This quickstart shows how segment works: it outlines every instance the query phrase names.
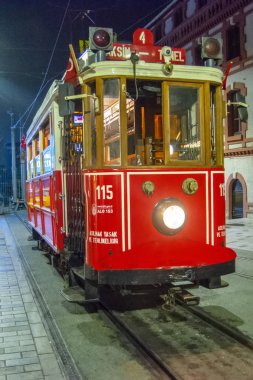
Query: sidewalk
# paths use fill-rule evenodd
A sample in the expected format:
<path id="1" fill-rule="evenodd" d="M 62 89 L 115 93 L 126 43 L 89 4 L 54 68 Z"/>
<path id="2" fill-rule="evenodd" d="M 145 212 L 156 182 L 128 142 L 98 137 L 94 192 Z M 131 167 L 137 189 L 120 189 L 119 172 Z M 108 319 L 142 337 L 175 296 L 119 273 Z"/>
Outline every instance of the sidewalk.
<path id="1" fill-rule="evenodd" d="M 33 293 L 28 283 L 18 255 L 18 253 L 10 231 L 4 217 L 0 216 L 0 380 L 36 380 L 40 379 L 55 380 L 64 380 L 65 378 L 61 371 L 58 361 L 42 321 L 41 315 L 34 299 Z"/>
<path id="2" fill-rule="evenodd" d="M 236 263 L 236 269 L 235 273 L 224 276 L 223 280 L 227 282 L 230 286 L 218 289 L 206 289 L 201 287 L 193 291 L 193 294 L 200 296 L 201 301 L 200 306 L 208 313 L 241 332 L 253 340 L 253 326 L 252 322 L 253 302 L 252 290 L 253 280 L 253 219 L 244 219 L 239 219 L 227 220 L 226 224 L 227 242 L 227 246 L 235 250 L 237 254 Z"/>
<path id="3" fill-rule="evenodd" d="M 233 219 L 227 220 L 226 227 L 226 237 L 227 235 L 226 243 L 228 247 L 235 249 L 245 250 L 249 251 L 253 251 L 253 219 L 242 218 L 240 219 Z"/>

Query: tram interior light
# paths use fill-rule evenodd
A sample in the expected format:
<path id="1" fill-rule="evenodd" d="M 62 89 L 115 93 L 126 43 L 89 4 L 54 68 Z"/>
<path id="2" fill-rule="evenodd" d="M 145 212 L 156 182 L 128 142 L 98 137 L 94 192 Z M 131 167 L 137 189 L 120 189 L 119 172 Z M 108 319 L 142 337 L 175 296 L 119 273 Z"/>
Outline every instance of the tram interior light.
<path id="1" fill-rule="evenodd" d="M 221 39 L 217 38 L 209 37 L 202 37 L 201 40 L 201 58 L 204 59 L 216 59 L 214 60 L 222 59 L 222 43 Z"/>
<path id="2" fill-rule="evenodd" d="M 89 27 L 89 48 L 93 51 L 103 50 L 104 51 L 111 51 L 113 48 L 113 32 L 112 28 L 93 27 Z"/>

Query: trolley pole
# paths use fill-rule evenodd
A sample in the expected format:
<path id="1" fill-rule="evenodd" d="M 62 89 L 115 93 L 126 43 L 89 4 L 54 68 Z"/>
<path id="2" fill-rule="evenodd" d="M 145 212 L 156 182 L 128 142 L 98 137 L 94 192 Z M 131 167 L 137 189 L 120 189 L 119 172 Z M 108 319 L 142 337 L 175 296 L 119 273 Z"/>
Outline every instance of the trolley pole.
<path id="1" fill-rule="evenodd" d="M 13 199 L 13 203 L 16 204 L 17 200 L 17 187 L 16 168 L 16 156 L 15 137 L 15 127 L 13 124 L 14 118 L 14 114 L 12 111 L 8 111 L 9 116 L 10 114 L 11 123 L 10 128 L 11 126 L 11 143 L 12 161 L 12 183 Z"/>

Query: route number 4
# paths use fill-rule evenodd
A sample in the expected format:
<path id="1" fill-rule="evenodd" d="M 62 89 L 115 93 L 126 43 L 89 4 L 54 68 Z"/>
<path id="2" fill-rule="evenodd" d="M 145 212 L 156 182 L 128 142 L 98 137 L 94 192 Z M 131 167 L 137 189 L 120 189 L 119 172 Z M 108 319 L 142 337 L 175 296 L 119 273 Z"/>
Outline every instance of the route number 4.
<path id="1" fill-rule="evenodd" d="M 96 188 L 97 195 L 97 199 L 113 199 L 113 186 L 111 185 L 101 185 L 103 186 L 98 185 Z"/>
<path id="2" fill-rule="evenodd" d="M 146 36 L 144 31 L 143 30 L 140 34 L 139 39 L 142 43 L 144 46 L 146 42 Z"/>

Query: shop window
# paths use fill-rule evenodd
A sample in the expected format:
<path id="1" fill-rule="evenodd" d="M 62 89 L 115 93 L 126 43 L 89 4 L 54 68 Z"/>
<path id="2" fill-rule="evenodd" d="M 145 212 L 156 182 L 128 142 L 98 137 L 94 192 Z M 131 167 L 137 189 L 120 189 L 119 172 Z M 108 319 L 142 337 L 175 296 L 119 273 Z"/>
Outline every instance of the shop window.
<path id="1" fill-rule="evenodd" d="M 207 0 L 198 0 L 197 5 L 198 3 L 198 9 L 200 9 L 206 5 L 207 4 Z"/>
<path id="2" fill-rule="evenodd" d="M 247 123 L 248 119 L 248 115 L 247 104 L 245 94 L 246 96 L 246 89 L 244 83 L 235 83 L 234 88 L 227 93 L 227 123 L 228 137 L 237 135 L 242 134 L 242 123 Z"/>
<path id="3" fill-rule="evenodd" d="M 228 136 L 232 136 L 241 132 L 241 125 L 239 117 L 238 108 L 232 103 L 236 103 L 236 91 L 230 91 L 227 95 L 227 99 L 228 103 L 227 107 L 227 111 L 228 131 Z"/>
<path id="4" fill-rule="evenodd" d="M 163 37 L 162 32 L 162 24 L 159 24 L 155 27 L 154 32 L 154 38 L 156 42 L 158 41 Z"/>
<path id="5" fill-rule="evenodd" d="M 240 27 L 237 25 L 231 25 L 228 29 L 226 33 L 226 48 L 227 52 L 226 57 L 228 61 L 235 58 L 240 57 L 241 50 L 240 37 Z"/>
<path id="6" fill-rule="evenodd" d="M 182 8 L 179 8 L 175 11 L 174 16 L 174 27 L 176 27 L 180 25 L 182 23 L 183 19 L 183 13 Z"/>

